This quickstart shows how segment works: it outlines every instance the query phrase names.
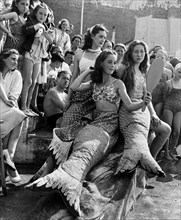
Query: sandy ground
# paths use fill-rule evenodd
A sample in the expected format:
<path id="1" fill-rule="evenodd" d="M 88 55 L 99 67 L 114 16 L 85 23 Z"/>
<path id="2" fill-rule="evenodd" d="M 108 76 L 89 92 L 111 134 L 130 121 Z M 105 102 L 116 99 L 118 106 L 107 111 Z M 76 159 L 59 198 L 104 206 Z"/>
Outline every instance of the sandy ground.
<path id="1" fill-rule="evenodd" d="M 133 209 L 127 217 L 127 220 L 181 220 L 181 159 L 177 162 L 162 161 L 161 165 L 167 174 L 166 178 L 157 178 L 155 177 L 148 180 L 146 188 L 143 193 L 138 199 Z M 32 212 L 37 203 L 46 193 L 41 191 L 37 192 L 33 192 L 28 190 L 24 188 L 25 183 L 30 179 L 37 169 L 36 167 L 29 167 L 20 165 L 18 169 L 22 179 L 21 183 L 16 185 L 10 182 L 7 184 L 8 194 L 6 197 L 0 195 L 0 220 L 26 220 L 28 215 Z"/>

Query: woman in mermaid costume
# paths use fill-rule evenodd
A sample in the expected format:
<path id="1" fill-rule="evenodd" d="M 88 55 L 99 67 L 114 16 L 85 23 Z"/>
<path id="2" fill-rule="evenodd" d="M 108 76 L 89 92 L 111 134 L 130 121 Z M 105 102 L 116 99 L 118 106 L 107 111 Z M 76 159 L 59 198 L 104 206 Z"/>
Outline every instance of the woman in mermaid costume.
<path id="1" fill-rule="evenodd" d="M 65 142 L 61 145 L 59 140 L 57 138 L 57 146 L 50 144 L 49 149 L 53 151 L 57 167 L 53 172 L 47 175 L 43 173 L 40 178 L 31 183 L 27 187 L 35 186 L 40 187 L 44 185 L 53 189 L 58 188 L 66 204 L 70 207 L 77 216 L 82 216 L 80 205 L 80 199 L 83 183 L 88 172 L 93 166 L 104 158 L 106 154 L 112 150 L 117 140 L 118 116 L 117 112 L 119 107 L 120 99 L 130 111 L 135 111 L 142 108 L 145 103 L 149 103 L 151 99 L 151 95 L 148 93 L 142 102 L 136 102 L 132 103 L 126 91 L 124 83 L 122 81 L 111 76 L 115 69 L 117 56 L 115 51 L 108 50 L 104 50 L 98 57 L 95 64 L 94 71 L 87 70 L 83 73 L 72 83 L 71 88 L 74 91 L 83 91 L 91 88 L 93 91 L 93 100 L 95 101 L 96 109 L 90 114 L 86 116 L 89 120 L 89 124 L 82 128 L 76 135 L 74 141 Z M 84 83 L 83 82 L 88 75 L 92 79 Z M 70 147 L 72 147 L 71 153 L 69 153 Z"/>
<path id="2" fill-rule="evenodd" d="M 148 143 L 148 135 L 150 127 L 150 121 L 158 128 L 162 125 L 162 121 L 159 119 L 154 110 L 151 101 L 144 111 L 140 109 L 132 112 L 128 111 L 123 102 L 119 110 L 119 124 L 120 130 L 123 135 L 124 139 L 124 150 L 123 154 L 120 159 L 118 167 L 116 173 L 123 173 L 132 171 L 139 163 L 146 170 L 150 172 L 159 176 L 164 176 L 164 173 L 152 155 L 149 148 Z M 142 41 L 133 41 L 129 46 L 127 50 L 124 55 L 122 68 L 119 69 L 117 74 L 124 82 L 130 98 L 134 102 L 141 102 L 146 92 L 146 88 L 145 77 L 147 72 L 148 66 L 148 50 L 146 44 Z M 158 153 L 160 149 L 153 149 Z"/>

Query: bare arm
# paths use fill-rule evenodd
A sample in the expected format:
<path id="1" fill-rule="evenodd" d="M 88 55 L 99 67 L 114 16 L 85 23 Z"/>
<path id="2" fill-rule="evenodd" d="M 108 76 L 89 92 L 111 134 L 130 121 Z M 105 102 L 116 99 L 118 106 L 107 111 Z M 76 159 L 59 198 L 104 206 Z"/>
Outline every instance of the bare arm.
<path id="1" fill-rule="evenodd" d="M 85 78 L 90 74 L 91 70 L 89 69 L 86 70 L 74 80 L 70 87 L 70 88 L 72 91 L 85 90 L 90 88 L 91 86 L 91 81 L 85 82 L 87 83 L 82 83 Z"/>
<path id="2" fill-rule="evenodd" d="M 132 102 L 128 94 L 127 93 L 126 88 L 124 84 L 120 79 L 118 82 L 118 91 L 121 98 L 125 106 L 128 111 L 134 111 L 138 110 L 142 108 L 145 102 L 148 103 L 149 103 L 151 99 L 151 95 L 149 94 L 147 95 L 143 101 L 139 102 Z"/>
<path id="3" fill-rule="evenodd" d="M 49 96 L 52 102 L 59 108 L 63 111 L 65 110 L 65 103 L 66 105 L 64 98 L 63 97 L 61 98 L 59 97 L 56 91 L 52 89 L 53 90 L 49 90 L 49 94 L 50 92 Z"/>
<path id="4" fill-rule="evenodd" d="M 72 75 L 71 79 L 70 84 L 71 85 L 75 79 L 76 79 L 80 72 L 79 65 L 80 59 L 82 56 L 83 51 L 79 51 L 75 56 L 74 60 L 73 69 Z M 70 100 L 70 98 L 73 92 L 70 86 L 69 85 L 68 96 L 68 100 Z"/>

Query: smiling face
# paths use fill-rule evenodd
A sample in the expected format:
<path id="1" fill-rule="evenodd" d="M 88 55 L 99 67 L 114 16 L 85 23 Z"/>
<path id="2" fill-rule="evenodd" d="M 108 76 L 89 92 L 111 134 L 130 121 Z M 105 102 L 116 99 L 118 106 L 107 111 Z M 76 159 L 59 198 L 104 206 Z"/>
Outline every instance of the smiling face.
<path id="1" fill-rule="evenodd" d="M 20 14 L 24 14 L 25 13 L 29 10 L 29 6 L 30 2 L 29 0 L 19 0 L 21 1 L 17 1 L 16 6 L 18 9 L 20 13 Z"/>
<path id="2" fill-rule="evenodd" d="M 11 54 L 10 56 L 3 60 L 5 64 L 5 66 L 6 66 L 8 70 L 12 70 L 15 69 L 18 63 L 18 61 L 19 55 L 15 54 Z"/>
<path id="3" fill-rule="evenodd" d="M 115 70 L 117 57 L 116 55 L 110 54 L 111 55 L 107 55 L 109 56 L 103 61 L 101 65 L 102 65 L 103 71 L 103 72 L 107 74 L 112 75 Z"/>
<path id="4" fill-rule="evenodd" d="M 61 25 L 61 30 L 63 31 L 67 31 L 65 30 L 69 29 L 69 23 L 67 21 L 63 21 Z"/>
<path id="5" fill-rule="evenodd" d="M 36 18 L 38 22 L 43 23 L 45 22 L 48 15 L 48 10 L 45 8 L 39 8 L 36 14 Z"/>
<path id="6" fill-rule="evenodd" d="M 145 50 L 143 46 L 144 45 L 138 44 L 133 48 L 132 56 L 133 62 L 137 64 L 142 63 L 143 59 L 144 61 L 145 55 Z"/>
<path id="7" fill-rule="evenodd" d="M 97 49 L 102 47 L 105 41 L 106 37 L 107 36 L 106 31 L 99 31 L 97 34 L 93 35 L 92 36 L 93 44 L 92 45 L 92 49 Z"/>

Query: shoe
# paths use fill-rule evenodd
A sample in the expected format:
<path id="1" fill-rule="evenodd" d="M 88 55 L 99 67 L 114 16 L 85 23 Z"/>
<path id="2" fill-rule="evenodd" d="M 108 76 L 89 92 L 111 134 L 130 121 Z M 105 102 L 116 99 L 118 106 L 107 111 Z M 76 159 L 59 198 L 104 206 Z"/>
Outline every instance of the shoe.
<path id="1" fill-rule="evenodd" d="M 33 114 L 33 116 L 39 116 L 39 114 L 35 113 L 32 109 L 28 109 L 29 112 Z"/>
<path id="2" fill-rule="evenodd" d="M 22 180 L 21 179 L 20 175 L 19 175 L 17 170 L 13 171 L 11 169 L 11 171 L 7 169 L 7 173 L 10 179 L 13 183 L 18 183 Z"/>

